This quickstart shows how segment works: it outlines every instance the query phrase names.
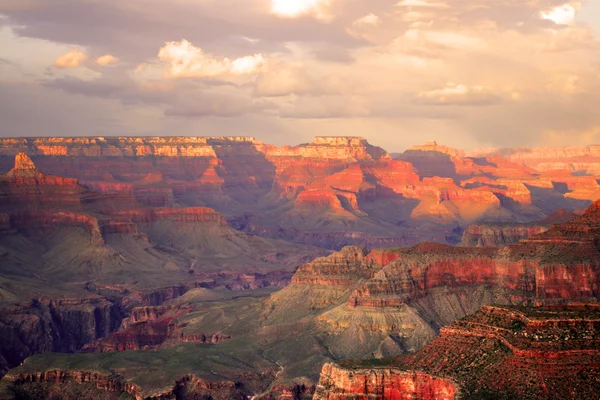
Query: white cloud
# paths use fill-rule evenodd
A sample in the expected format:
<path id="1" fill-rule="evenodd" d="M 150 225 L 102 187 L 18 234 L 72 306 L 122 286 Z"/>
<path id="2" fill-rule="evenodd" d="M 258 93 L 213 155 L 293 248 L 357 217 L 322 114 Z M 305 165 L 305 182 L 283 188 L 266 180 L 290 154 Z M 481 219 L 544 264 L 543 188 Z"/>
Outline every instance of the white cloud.
<path id="1" fill-rule="evenodd" d="M 294 18 L 307 15 L 311 15 L 318 19 L 327 20 L 332 18 L 330 10 L 332 0 L 272 0 L 271 11 L 275 15 L 286 18 Z"/>
<path id="2" fill-rule="evenodd" d="M 183 40 L 179 42 L 168 42 L 159 51 L 158 58 L 164 63 L 168 65 L 167 76 L 176 78 L 191 77 L 200 78 L 255 74 L 260 72 L 265 62 L 265 60 L 262 54 L 257 54 L 243 57 L 232 60 L 226 57 L 219 59 L 212 55 L 206 53 L 200 48 L 195 46 L 187 40 Z"/>
<path id="3" fill-rule="evenodd" d="M 575 5 L 569 4 L 565 4 L 561 6 L 552 9 L 548 11 L 542 11 L 540 15 L 542 19 L 549 20 L 553 22 L 558 25 L 570 25 L 574 22 L 576 14 L 580 6 L 577 2 Z"/>
<path id="4" fill-rule="evenodd" d="M 496 102 L 501 99 L 483 86 L 469 86 L 461 84 L 448 83 L 444 88 L 425 91 L 418 94 L 418 102 L 422 104 L 437 105 L 488 105 Z"/>
<path id="5" fill-rule="evenodd" d="M 376 15 L 371 13 L 365 16 L 354 21 L 352 25 L 356 28 L 377 27 L 380 23 L 381 25 L 381 19 Z"/>
<path id="6" fill-rule="evenodd" d="M 105 66 L 114 65 L 118 63 L 120 59 L 110 54 L 106 54 L 97 58 L 95 61 L 96 64 L 100 66 Z"/>
<path id="7" fill-rule="evenodd" d="M 87 59 L 87 55 L 82 51 L 77 49 L 73 49 L 68 52 L 61 55 L 54 61 L 54 67 L 59 68 L 76 68 L 82 65 Z"/>

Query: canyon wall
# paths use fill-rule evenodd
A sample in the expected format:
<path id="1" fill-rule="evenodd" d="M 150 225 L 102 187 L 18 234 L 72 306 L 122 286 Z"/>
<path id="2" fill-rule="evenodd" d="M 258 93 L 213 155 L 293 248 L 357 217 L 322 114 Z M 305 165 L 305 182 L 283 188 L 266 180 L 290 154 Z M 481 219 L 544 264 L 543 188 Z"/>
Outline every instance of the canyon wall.
<path id="1" fill-rule="evenodd" d="M 438 378 L 422 372 L 404 371 L 392 368 L 367 369 L 355 370 L 346 369 L 334 364 L 325 364 L 322 369 L 321 376 L 314 395 L 313 400 L 344 400 L 348 399 L 363 400 L 443 400 L 452 400 L 458 398 L 459 389 L 455 383 L 448 379 Z"/>
<path id="2" fill-rule="evenodd" d="M 600 197 L 600 187 L 594 174 L 580 176 L 581 170 L 560 173 L 532 168 L 518 159 L 506 158 L 497 154 L 467 154 L 462 151 L 432 143 L 415 147 L 392 160 L 389 154 L 360 137 L 317 137 L 310 143 L 294 146 L 272 146 L 248 137 L 89 137 L 85 138 L 0 138 L 0 168 L 8 169 L 14 166 L 13 156 L 23 153 L 31 156 L 39 168 L 49 174 L 66 177 L 50 192 L 37 193 L 49 202 L 83 199 L 105 207 L 128 209 L 139 207 L 209 207 L 222 214 L 234 228 L 256 235 L 315 245 L 338 250 L 347 245 L 365 245 L 370 248 L 412 245 L 425 240 L 454 244 L 461 240 L 461 230 L 476 222 L 527 222 L 540 220 L 555 209 L 566 208 L 572 211 L 584 208 Z M 119 194 L 121 198 L 118 203 L 88 194 L 82 197 L 80 186 L 101 194 Z M 23 196 L 34 196 L 22 185 Z M 547 157 L 560 154 L 548 153 Z"/>

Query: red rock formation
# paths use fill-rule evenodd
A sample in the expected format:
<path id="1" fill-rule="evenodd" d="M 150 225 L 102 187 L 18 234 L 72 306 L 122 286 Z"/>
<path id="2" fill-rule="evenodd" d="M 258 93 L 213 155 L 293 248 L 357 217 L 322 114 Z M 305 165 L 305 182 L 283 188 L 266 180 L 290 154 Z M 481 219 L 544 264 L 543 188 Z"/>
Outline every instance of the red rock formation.
<path id="1" fill-rule="evenodd" d="M 118 306 L 102 298 L 90 299 L 63 299 L 59 300 L 37 299 L 29 303 L 3 307 L 0 311 L 0 375 L 4 374 L 8 369 L 17 365 L 25 358 L 33 354 L 49 352 L 72 352 L 77 350 L 87 343 L 106 335 L 117 328 L 121 318 L 121 311 Z"/>
<path id="2" fill-rule="evenodd" d="M 155 307 L 147 306 L 134 308 L 128 318 L 123 320 L 118 331 L 112 333 L 106 337 L 89 344 L 82 349 L 86 352 L 104 352 L 145 350 L 157 348 L 168 340 L 172 343 L 185 343 L 189 342 L 200 343 L 217 344 L 232 337 L 218 333 L 191 333 L 183 330 L 187 324 L 178 324 L 177 319 L 191 312 L 191 307 L 159 306 Z"/>
<path id="3" fill-rule="evenodd" d="M 573 146 L 569 147 L 539 147 L 529 148 L 478 150 L 471 153 L 472 156 L 481 156 L 498 155 L 517 163 L 526 165 L 540 171 L 563 170 L 580 173 L 585 173 L 591 175 L 596 175 L 600 174 L 600 170 L 598 166 L 598 161 L 600 158 L 600 146 Z"/>
<path id="4" fill-rule="evenodd" d="M 466 246 L 487 246 L 500 247 L 512 244 L 517 244 L 522 240 L 548 231 L 553 224 L 562 224 L 570 222 L 578 216 L 566 210 L 562 209 L 549 214 L 545 219 L 535 223 L 520 224 L 502 223 L 486 223 L 470 225 L 463 234 L 461 245 Z"/>
<path id="5" fill-rule="evenodd" d="M 463 234 L 461 245 L 466 246 L 486 246 L 499 247 L 517 243 L 523 239 L 545 232 L 550 228 L 548 226 L 525 224 L 501 224 L 486 223 L 470 225 Z"/>
<path id="6" fill-rule="evenodd" d="M 227 222 L 220 214 L 209 208 L 195 207 L 189 207 L 185 208 L 155 208 L 128 210 L 120 210 L 113 213 L 120 217 L 127 218 L 137 224 L 151 223 L 160 220 L 170 220 L 178 222 L 210 222 L 222 226 L 226 226 Z"/>
<path id="7" fill-rule="evenodd" d="M 18 206 L 22 203 L 79 203 L 81 194 L 86 190 L 74 179 L 60 177 L 47 175 L 39 172 L 31 160 L 25 153 L 18 153 L 15 159 L 15 164 L 14 168 L 4 175 L 0 175 L 0 205 L 14 205 Z"/>
<path id="8" fill-rule="evenodd" d="M 592 304 L 570 306 L 561 305 L 542 308 L 523 308 L 485 307 L 479 312 L 441 330 L 441 335 L 423 350 L 413 355 L 399 358 L 397 362 L 403 366 L 455 378 L 468 394 L 485 393 L 494 393 L 516 398 L 557 399 L 588 398 L 589 394 L 597 392 L 600 373 L 598 358 L 600 354 L 599 339 L 600 316 L 597 305 Z"/>
<path id="9" fill-rule="evenodd" d="M 132 383 L 127 382 L 121 378 L 110 377 L 106 375 L 91 371 L 74 371 L 52 370 L 50 371 L 19 374 L 15 376 L 7 376 L 7 379 L 12 381 L 13 385 L 23 385 L 31 383 L 63 384 L 70 381 L 80 384 L 89 383 L 94 384 L 96 388 L 108 392 L 127 393 L 137 400 L 143 400 L 140 387 Z"/>
<path id="10" fill-rule="evenodd" d="M 17 230 L 31 232 L 46 232 L 55 230 L 61 226 L 80 227 L 90 234 L 92 245 L 103 245 L 104 243 L 98 219 L 87 214 L 74 212 L 60 211 L 20 211 L 10 214 L 10 223 L 13 228 Z"/>
<path id="11" fill-rule="evenodd" d="M 6 165 L 6 156 L 28 151 L 46 172 L 80 179 L 89 189 L 107 194 L 130 195 L 118 201 L 128 205 L 111 208 L 168 207 L 178 204 L 193 206 L 209 206 L 232 220 L 242 219 L 246 213 L 254 213 L 256 220 L 239 226 L 254 234 L 317 244 L 333 248 L 356 244 L 383 245 L 411 245 L 423 240 L 447 241 L 454 244 L 460 239 L 451 231 L 457 224 L 462 226 L 481 220 L 528 220 L 537 212 L 561 207 L 584 208 L 588 200 L 600 198 L 600 187 L 593 177 L 555 176 L 539 177 L 533 169 L 499 156 L 468 158 L 463 152 L 432 143 L 409 150 L 404 156 L 404 161 L 392 160 L 384 150 L 370 145 L 364 138 L 342 137 L 317 137 L 312 143 L 291 147 L 277 147 L 263 144 L 255 139 L 230 137 L 106 138 L 91 138 L 0 139 L 0 165 Z M 102 199 L 95 202 L 110 207 L 110 201 Z M 323 214 L 309 212 L 310 207 L 317 207 Z M 424 222 L 433 223 L 423 230 Z"/>
<path id="12" fill-rule="evenodd" d="M 343 400 L 347 399 L 366 400 L 370 399 L 383 400 L 452 400 L 458 398 L 459 388 L 452 380 L 437 377 L 421 372 L 408 372 L 392 368 L 379 368 L 354 370 L 346 369 L 334 364 L 324 364 L 313 400 Z"/>
<path id="13" fill-rule="evenodd" d="M 292 284 L 304 284 L 330 286 L 339 286 L 346 287 L 356 280 L 369 277 L 375 272 L 375 268 L 369 268 L 368 264 L 375 264 L 375 258 L 370 263 L 365 263 L 367 254 L 363 248 L 355 247 L 347 247 L 327 257 L 319 258 L 299 268 L 292 279 Z"/>

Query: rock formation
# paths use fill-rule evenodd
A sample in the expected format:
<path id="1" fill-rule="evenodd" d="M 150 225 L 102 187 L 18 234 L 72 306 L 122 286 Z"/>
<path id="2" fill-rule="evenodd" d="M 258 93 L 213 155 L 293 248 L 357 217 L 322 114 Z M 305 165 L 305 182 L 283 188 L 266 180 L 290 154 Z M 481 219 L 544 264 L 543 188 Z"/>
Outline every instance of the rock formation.
<path id="1" fill-rule="evenodd" d="M 448 398 L 487 398 L 510 399 L 514 398 L 559 399 L 588 398 L 599 389 L 600 366 L 596 360 L 599 354 L 598 339 L 600 323 L 597 304 L 573 303 L 569 305 L 556 305 L 541 307 L 483 307 L 479 312 L 442 329 L 439 336 L 423 349 L 414 354 L 400 356 L 392 361 L 345 361 L 338 365 L 325 364 L 315 396 L 319 399 L 373 398 L 387 399 L 392 398 L 431 399 Z M 396 388 L 410 387 L 413 396 Z"/>
<path id="2" fill-rule="evenodd" d="M 467 228 L 463 234 L 461 244 L 463 246 L 485 246 L 500 247 L 512 244 L 517 244 L 523 239 L 543 233 L 550 229 L 552 225 L 566 223 L 571 221 L 578 216 L 566 210 L 562 209 L 554 212 L 549 215 L 543 220 L 537 222 L 517 224 L 513 223 L 483 223 L 471 225 Z"/>
<path id="3" fill-rule="evenodd" d="M 407 371 L 407 372 L 392 368 L 386 368 L 362 369 L 358 370 L 346 369 L 334 364 L 325 364 L 322 369 L 321 376 L 314 395 L 313 400 L 366 400 L 370 399 L 379 400 L 393 399 L 398 400 L 452 400 L 458 398 L 458 386 L 450 379 L 439 378 L 422 372 Z"/>
<path id="4" fill-rule="evenodd" d="M 256 235 L 340 249 L 346 245 L 366 245 L 371 248 L 386 246 L 412 245 L 425 240 L 454 244 L 460 241 L 458 230 L 479 221 L 526 222 L 539 220 L 552 211 L 562 207 L 572 211 L 584 208 L 600 197 L 600 186 L 593 175 L 581 176 L 581 170 L 560 174 L 547 169 L 540 170 L 524 165 L 519 158 L 505 158 L 499 153 L 471 154 L 434 143 L 414 147 L 393 160 L 384 150 L 356 137 L 317 137 L 310 143 L 294 146 L 275 147 L 248 137 L 128 137 L 96 138 L 10 138 L 0 140 L 0 167 L 9 168 L 16 154 L 27 152 L 46 172 L 78 179 L 81 184 L 96 192 L 122 196 L 120 202 L 129 202 L 128 208 L 189 206 L 210 207 L 223 214 L 234 227 Z M 547 157 L 562 156 L 562 152 L 545 152 Z M 20 164 L 28 168 L 32 165 L 24 158 Z M 580 157 L 594 157 L 589 152 Z M 52 194 L 41 196 L 51 199 Z"/>
<path id="5" fill-rule="evenodd" d="M 426 243 L 412 247 L 373 251 L 369 254 L 359 248 L 348 248 L 327 258 L 318 259 L 299 268 L 290 286 L 272 296 L 270 310 L 267 314 L 267 323 L 276 323 L 292 310 L 300 318 L 311 315 L 317 320 L 328 350 L 339 357 L 385 356 L 408 350 L 416 350 L 432 339 L 440 328 L 476 311 L 482 306 L 494 304 L 521 304 L 533 301 L 551 302 L 557 299 L 595 298 L 599 294 L 600 286 L 598 236 L 600 223 L 600 200 L 572 222 L 557 225 L 546 232 L 523 240 L 520 244 L 497 248 L 484 247 L 472 248 Z"/>

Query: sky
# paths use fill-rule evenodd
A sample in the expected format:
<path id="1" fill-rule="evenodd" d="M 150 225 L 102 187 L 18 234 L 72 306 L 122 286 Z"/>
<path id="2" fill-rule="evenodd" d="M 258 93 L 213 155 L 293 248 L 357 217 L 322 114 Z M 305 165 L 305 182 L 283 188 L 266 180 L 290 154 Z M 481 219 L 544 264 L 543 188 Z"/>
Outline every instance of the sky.
<path id="1" fill-rule="evenodd" d="M 77 0 L 0 0 L 0 136 L 111 136 L 116 135 L 253 136 L 262 141 L 280 145 L 308 142 L 316 135 L 362 136 L 392 152 L 431 140 L 458 148 L 583 145 L 600 143 L 600 0 L 569 2 L 561 0 Z"/>

